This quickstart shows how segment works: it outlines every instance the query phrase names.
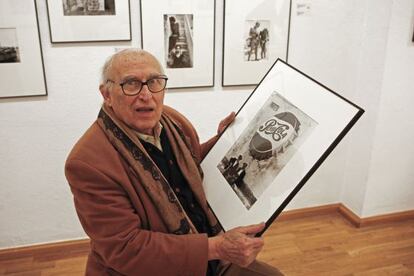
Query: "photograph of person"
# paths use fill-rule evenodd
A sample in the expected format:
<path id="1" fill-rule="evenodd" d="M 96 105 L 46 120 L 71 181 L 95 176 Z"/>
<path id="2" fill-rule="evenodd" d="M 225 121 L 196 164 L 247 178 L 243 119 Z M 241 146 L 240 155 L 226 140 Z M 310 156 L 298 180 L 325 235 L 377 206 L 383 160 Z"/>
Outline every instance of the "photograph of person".
<path id="1" fill-rule="evenodd" d="M 251 61 L 268 60 L 269 55 L 268 51 L 269 37 L 270 21 L 266 20 L 247 20 L 246 23 L 245 41 L 244 50 L 244 55 L 245 61 Z"/>
<path id="2" fill-rule="evenodd" d="M 167 68 L 193 68 L 193 14 L 164 14 L 164 30 L 165 46 L 165 60 Z"/>

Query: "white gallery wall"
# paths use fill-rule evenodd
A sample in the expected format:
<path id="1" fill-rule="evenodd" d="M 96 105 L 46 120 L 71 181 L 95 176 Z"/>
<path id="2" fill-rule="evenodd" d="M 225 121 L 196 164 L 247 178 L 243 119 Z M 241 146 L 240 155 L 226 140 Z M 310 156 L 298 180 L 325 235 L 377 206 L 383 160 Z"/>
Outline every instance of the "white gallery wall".
<path id="1" fill-rule="evenodd" d="M 293 0 L 290 35 L 289 62 L 330 88 L 363 107 L 366 113 L 305 186 L 287 208 L 292 209 L 341 202 L 362 217 L 377 215 L 414 209 L 414 171 L 410 168 L 414 160 L 414 112 L 410 104 L 414 102 L 414 44 L 411 40 L 414 26 L 414 0 Z M 132 42 L 83 43 L 51 45 L 50 40 L 45 0 L 37 0 L 42 47 L 49 95 L 44 97 L 12 99 L 0 99 L 0 248 L 83 238 L 85 235 L 76 217 L 71 194 L 63 173 L 65 159 L 72 146 L 97 116 L 101 101 L 98 89 L 100 69 L 107 56 L 113 53 L 115 48 L 130 47 L 140 47 L 140 31 L 139 0 L 131 0 Z M 165 102 L 178 109 L 192 120 L 203 141 L 213 135 L 221 118 L 241 105 L 254 87 L 221 88 L 221 77 L 223 10 L 223 0 L 216 0 L 215 88 L 169 90 Z M 310 10 L 303 14 L 297 14 L 296 5 L 302 3 L 310 4 Z"/>
<path id="2" fill-rule="evenodd" d="M 362 215 L 367 216 L 389 212 L 398 208 L 402 210 L 413 209 L 414 199 L 414 171 L 412 167 L 414 160 L 414 118 L 413 113 L 414 93 L 414 42 L 409 42 L 413 38 L 414 18 L 414 1 L 410 0 L 403 1 L 393 1 L 387 40 L 385 62 L 380 101 L 378 107 L 378 114 L 372 147 L 372 155 L 367 182 L 365 183 L 367 188 Z"/>

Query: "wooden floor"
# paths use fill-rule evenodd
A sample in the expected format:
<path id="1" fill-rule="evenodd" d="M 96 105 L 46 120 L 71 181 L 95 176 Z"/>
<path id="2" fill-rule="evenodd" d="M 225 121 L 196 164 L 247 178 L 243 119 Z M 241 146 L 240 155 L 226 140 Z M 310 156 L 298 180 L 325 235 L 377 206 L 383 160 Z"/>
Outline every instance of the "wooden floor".
<path id="1" fill-rule="evenodd" d="M 321 215 L 317 215 L 301 218 L 277 221 L 268 230 L 265 235 L 265 248 L 259 256 L 259 259 L 275 266 L 287 275 L 410 275 L 414 275 L 414 219 L 358 228 L 352 225 L 340 215 L 336 213 Z M 87 245 L 84 243 L 66 250 L 57 250 L 52 246 L 49 251 L 43 249 L 36 252 L 29 251 L 24 254 L 0 254 L 0 275 L 83 275 L 86 259 Z"/>
<path id="2" fill-rule="evenodd" d="M 265 247 L 258 258 L 279 268 L 285 275 L 414 275 L 414 219 L 358 228 L 352 225 L 339 214 L 334 213 L 276 222 L 265 234 Z"/>

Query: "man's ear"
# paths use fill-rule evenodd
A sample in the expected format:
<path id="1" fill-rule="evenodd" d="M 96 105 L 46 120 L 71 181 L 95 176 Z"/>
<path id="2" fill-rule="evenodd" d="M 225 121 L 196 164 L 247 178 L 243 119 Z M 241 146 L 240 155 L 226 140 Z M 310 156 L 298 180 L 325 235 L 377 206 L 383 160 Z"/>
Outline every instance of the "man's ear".
<path id="1" fill-rule="evenodd" d="M 111 105 L 112 100 L 110 92 L 107 86 L 108 85 L 103 84 L 102 83 L 99 87 L 100 92 L 104 99 L 104 103 L 108 105 L 108 106 L 112 106 Z"/>

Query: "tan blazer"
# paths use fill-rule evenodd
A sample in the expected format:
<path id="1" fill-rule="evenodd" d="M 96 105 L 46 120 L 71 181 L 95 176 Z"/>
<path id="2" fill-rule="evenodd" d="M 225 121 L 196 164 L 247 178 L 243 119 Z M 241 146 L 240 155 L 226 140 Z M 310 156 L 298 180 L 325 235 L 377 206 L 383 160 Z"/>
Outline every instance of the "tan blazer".
<path id="1" fill-rule="evenodd" d="M 110 143 L 101 128 L 95 121 L 76 144 L 67 158 L 65 169 L 65 173 L 73 194 L 76 210 L 81 223 L 85 231 L 91 240 L 91 250 L 88 260 L 86 271 L 86 275 L 198 275 L 202 276 L 206 275 L 208 243 L 206 234 L 177 235 L 167 234 L 167 230 L 156 208 L 139 182 L 134 172 Z M 216 141 L 216 136 L 201 146 L 196 132 L 188 120 L 172 108 L 165 107 L 164 112 L 168 113 L 179 125 L 185 135 L 189 137 L 196 156 L 200 160 Z"/>

